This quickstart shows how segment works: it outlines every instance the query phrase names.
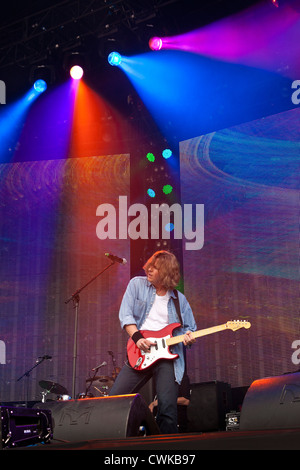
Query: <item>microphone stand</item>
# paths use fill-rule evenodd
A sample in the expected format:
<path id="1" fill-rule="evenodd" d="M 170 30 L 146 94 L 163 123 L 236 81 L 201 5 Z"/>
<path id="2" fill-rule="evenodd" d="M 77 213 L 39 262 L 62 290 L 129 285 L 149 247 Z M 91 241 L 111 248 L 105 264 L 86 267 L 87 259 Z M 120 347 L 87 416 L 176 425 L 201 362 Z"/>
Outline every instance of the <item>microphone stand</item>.
<path id="1" fill-rule="evenodd" d="M 34 366 L 33 366 L 28 370 L 21 376 L 17 379 L 17 382 L 21 380 L 23 377 L 27 377 L 26 392 L 26 407 L 28 407 L 29 395 L 29 380 L 30 374 L 33 369 L 37 367 L 47 358 L 44 357 L 40 357 L 36 362 Z"/>
<path id="2" fill-rule="evenodd" d="M 94 380 L 95 380 L 96 374 L 97 374 L 99 369 L 104 365 L 106 365 L 106 363 L 104 363 L 99 366 L 91 370 L 95 373 L 94 374 L 92 378 L 91 375 L 88 380 L 91 383 L 87 386 L 89 387 L 86 387 L 85 395 L 86 397 L 91 387 Z"/>
<path id="3" fill-rule="evenodd" d="M 117 373 L 116 360 L 114 356 L 113 351 L 108 351 L 108 354 L 111 355 L 112 359 L 112 360 L 114 371 L 115 376 L 114 379 L 114 381 L 117 375 Z"/>
<path id="4" fill-rule="evenodd" d="M 95 378 L 98 371 L 97 367 L 94 372 L 94 373 L 93 377 L 90 377 L 88 381 L 89 381 L 89 385 L 86 387 L 85 396 L 86 398 L 87 396 L 89 391 Z"/>
<path id="5" fill-rule="evenodd" d="M 72 299 L 75 312 L 74 334 L 73 355 L 73 365 L 72 388 L 72 398 L 75 399 L 75 387 L 76 377 L 77 355 L 77 347 L 78 325 L 79 307 L 80 299 L 79 295 L 81 291 L 94 281 L 102 274 L 108 269 L 116 263 L 113 261 L 108 265 L 101 271 L 97 274 L 84 285 L 71 295 L 65 302 L 65 304 L 69 303 Z"/>

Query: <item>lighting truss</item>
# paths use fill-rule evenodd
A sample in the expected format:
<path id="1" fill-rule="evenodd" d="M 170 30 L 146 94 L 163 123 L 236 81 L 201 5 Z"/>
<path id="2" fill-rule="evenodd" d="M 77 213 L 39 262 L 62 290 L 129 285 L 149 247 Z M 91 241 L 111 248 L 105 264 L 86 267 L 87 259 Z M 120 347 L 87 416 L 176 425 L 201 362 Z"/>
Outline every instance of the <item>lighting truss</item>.
<path id="1" fill-rule="evenodd" d="M 79 44 L 86 36 L 93 36 L 99 38 L 109 34 L 111 30 L 121 25 L 130 29 L 156 15 L 160 9 L 180 0 L 145 0 L 141 1 L 119 0 L 65 0 L 9 24 L 0 28 L 0 68 L 15 64 L 32 64 L 45 59 L 50 54 L 58 50 L 67 50 Z"/>

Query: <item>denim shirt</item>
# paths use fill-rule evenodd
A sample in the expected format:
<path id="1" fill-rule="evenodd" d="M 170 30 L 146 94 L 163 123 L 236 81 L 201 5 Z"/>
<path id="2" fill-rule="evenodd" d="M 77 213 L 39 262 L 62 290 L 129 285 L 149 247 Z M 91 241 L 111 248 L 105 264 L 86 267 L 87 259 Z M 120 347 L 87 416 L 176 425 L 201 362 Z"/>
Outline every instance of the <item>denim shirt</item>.
<path id="1" fill-rule="evenodd" d="M 130 280 L 123 297 L 119 313 L 119 317 L 122 328 L 130 324 L 136 324 L 137 328 L 140 329 L 149 313 L 154 302 L 156 293 L 155 287 L 148 281 L 146 277 L 138 276 Z M 196 331 L 197 327 L 195 321 L 192 310 L 186 298 L 182 293 L 178 292 L 180 308 L 182 318 L 183 326 L 175 330 L 172 335 L 176 336 L 182 334 L 188 331 Z M 183 342 L 172 347 L 172 352 L 180 356 L 174 360 L 174 369 L 176 382 L 180 385 L 184 372 L 185 365 L 183 347 Z M 172 299 L 176 297 L 172 290 L 168 305 L 168 314 L 169 324 L 173 323 L 180 322 L 177 314 L 175 305 Z"/>

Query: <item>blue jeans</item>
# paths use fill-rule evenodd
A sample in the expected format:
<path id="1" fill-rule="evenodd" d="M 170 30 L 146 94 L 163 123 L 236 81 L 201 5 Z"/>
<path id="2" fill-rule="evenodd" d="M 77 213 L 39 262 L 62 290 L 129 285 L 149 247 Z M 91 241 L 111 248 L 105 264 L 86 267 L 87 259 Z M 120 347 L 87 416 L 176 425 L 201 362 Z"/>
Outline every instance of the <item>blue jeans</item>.
<path id="1" fill-rule="evenodd" d="M 175 380 L 173 360 L 160 360 L 145 371 L 136 371 L 127 362 L 125 363 L 108 395 L 117 395 L 135 393 L 153 376 L 155 381 L 158 404 L 158 409 L 156 419 L 157 425 L 159 426 L 161 433 L 170 434 L 178 432 L 177 423 L 177 409 L 178 385 Z"/>

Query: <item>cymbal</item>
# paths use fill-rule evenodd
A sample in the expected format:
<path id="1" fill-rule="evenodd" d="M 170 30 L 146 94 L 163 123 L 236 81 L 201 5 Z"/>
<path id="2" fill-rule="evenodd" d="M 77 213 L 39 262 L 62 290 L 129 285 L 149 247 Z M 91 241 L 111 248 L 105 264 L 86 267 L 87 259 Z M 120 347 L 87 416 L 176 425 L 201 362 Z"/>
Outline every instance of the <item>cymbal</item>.
<path id="1" fill-rule="evenodd" d="M 39 381 L 39 385 L 44 389 L 48 391 L 48 393 L 53 393 L 59 395 L 68 395 L 68 392 L 65 387 L 64 387 L 57 383 L 55 383 L 51 381 L 47 381 L 41 380 L 43 381 Z"/>
<path id="2" fill-rule="evenodd" d="M 96 381 L 102 384 L 106 384 L 110 382 L 113 382 L 113 379 L 111 377 L 107 376 L 95 376 L 97 377 L 87 379 L 86 382 L 96 382 Z"/>
<path id="3" fill-rule="evenodd" d="M 100 380 L 93 381 L 91 384 L 91 390 L 93 394 L 95 391 L 96 390 L 102 394 L 107 392 L 113 385 L 114 383 L 113 379 L 111 379 L 108 377 L 104 376 L 103 378 L 100 378 Z"/>

